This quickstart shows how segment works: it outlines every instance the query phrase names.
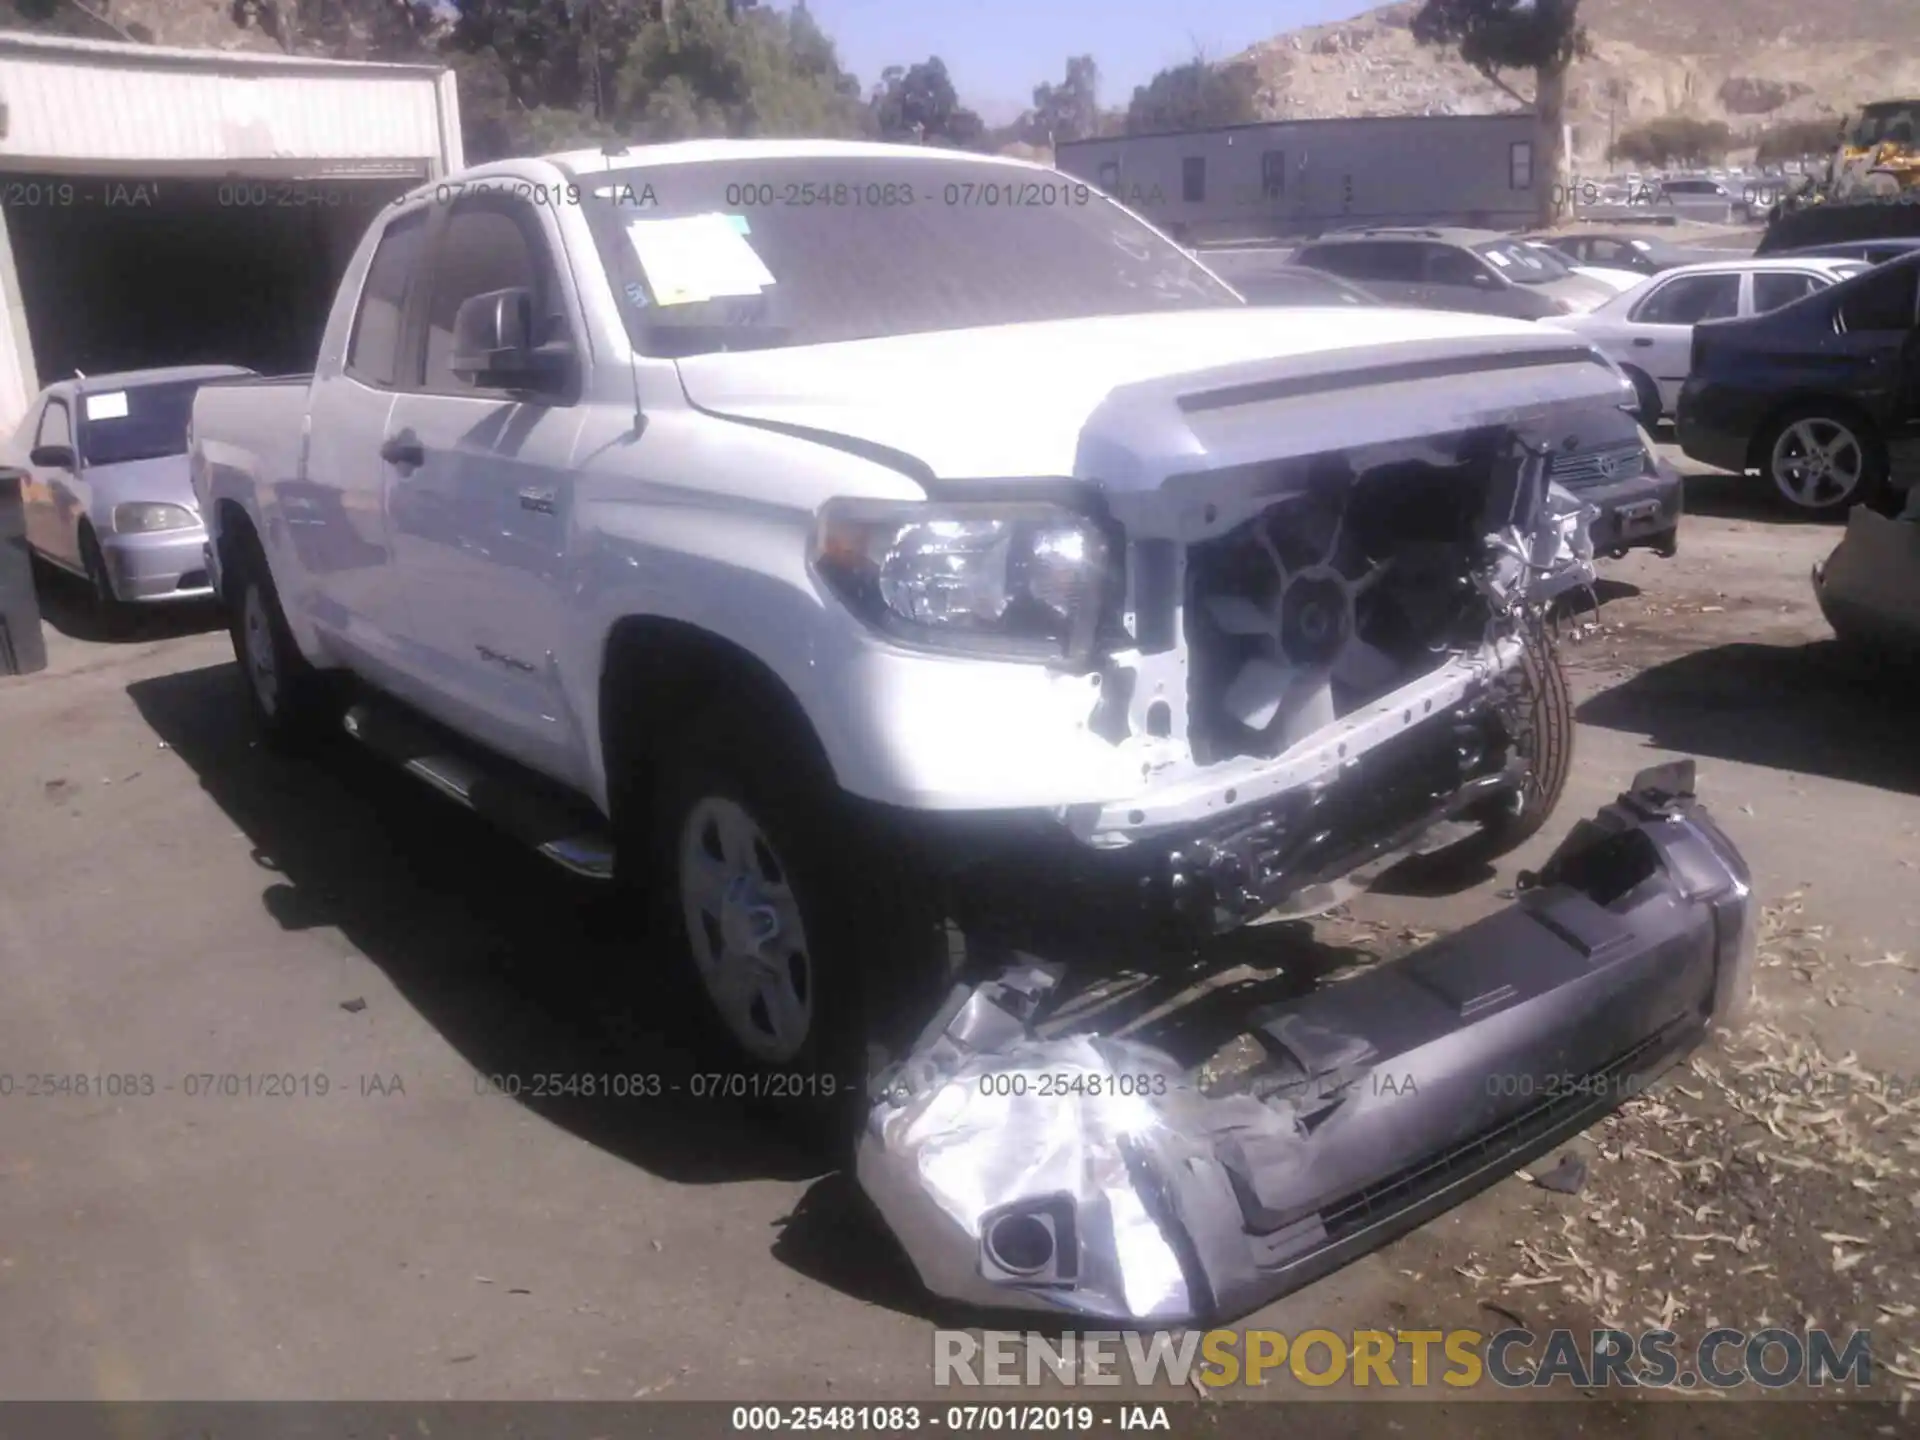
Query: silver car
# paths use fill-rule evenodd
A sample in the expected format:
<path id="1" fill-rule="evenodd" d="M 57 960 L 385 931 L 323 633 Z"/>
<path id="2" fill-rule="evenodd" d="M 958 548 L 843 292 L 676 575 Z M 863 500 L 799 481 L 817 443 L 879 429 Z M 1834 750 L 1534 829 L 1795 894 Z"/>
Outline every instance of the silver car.
<path id="1" fill-rule="evenodd" d="M 132 371 L 65 380 L 46 387 L 34 401 L 11 442 L 11 462 L 19 468 L 26 537 L 32 552 L 43 561 L 85 578 L 102 613 L 111 614 L 128 605 L 208 599 L 213 595 L 203 553 L 206 535 L 189 480 L 187 432 L 194 393 L 206 382 L 254 374 L 240 367 L 207 365 Z"/>

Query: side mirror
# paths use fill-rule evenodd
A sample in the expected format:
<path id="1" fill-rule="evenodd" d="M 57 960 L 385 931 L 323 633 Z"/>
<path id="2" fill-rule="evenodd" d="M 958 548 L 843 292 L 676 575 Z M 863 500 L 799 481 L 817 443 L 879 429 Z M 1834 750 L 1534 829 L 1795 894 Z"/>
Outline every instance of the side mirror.
<path id="1" fill-rule="evenodd" d="M 73 449 L 66 445 L 44 445 L 34 447 L 29 456 L 30 464 L 37 468 L 72 470 L 76 468 L 76 459 Z"/>
<path id="2" fill-rule="evenodd" d="M 456 312 L 450 368 L 461 380 L 479 387 L 512 391 L 541 391 L 551 389 L 566 373 L 571 357 L 571 346 L 564 340 L 540 344 L 535 337 L 536 325 L 532 292 L 516 287 L 474 296 L 463 302 Z"/>

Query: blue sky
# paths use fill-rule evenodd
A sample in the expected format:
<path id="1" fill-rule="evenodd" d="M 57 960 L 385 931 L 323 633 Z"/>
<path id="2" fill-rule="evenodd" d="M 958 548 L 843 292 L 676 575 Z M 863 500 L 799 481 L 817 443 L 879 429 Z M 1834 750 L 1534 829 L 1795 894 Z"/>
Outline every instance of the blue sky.
<path id="1" fill-rule="evenodd" d="M 817 20 L 836 41 L 843 64 L 870 87 L 886 65 L 911 63 L 938 54 L 947 64 L 963 100 L 999 124 L 1028 103 L 1035 84 L 1061 79 L 1068 55 L 1091 52 L 1102 69 L 1102 104 L 1124 104 L 1134 89 L 1163 67 L 1191 59 L 1197 43 L 1210 58 L 1221 58 L 1288 29 L 1350 17 L 1374 6 L 1365 0 L 1100 0 L 817 0 L 807 0 Z"/>

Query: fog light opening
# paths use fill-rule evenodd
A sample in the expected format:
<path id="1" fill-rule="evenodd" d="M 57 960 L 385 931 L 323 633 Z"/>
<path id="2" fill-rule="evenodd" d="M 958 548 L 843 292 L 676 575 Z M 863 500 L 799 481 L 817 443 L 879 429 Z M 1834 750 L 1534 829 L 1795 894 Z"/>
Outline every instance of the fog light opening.
<path id="1" fill-rule="evenodd" d="M 995 1264 L 1011 1274 L 1030 1276 L 1044 1272 L 1055 1258 L 1055 1241 L 1053 1232 L 1043 1219 L 1033 1215 L 1012 1215 L 1000 1218 L 991 1225 L 986 1236 L 988 1254 Z"/>

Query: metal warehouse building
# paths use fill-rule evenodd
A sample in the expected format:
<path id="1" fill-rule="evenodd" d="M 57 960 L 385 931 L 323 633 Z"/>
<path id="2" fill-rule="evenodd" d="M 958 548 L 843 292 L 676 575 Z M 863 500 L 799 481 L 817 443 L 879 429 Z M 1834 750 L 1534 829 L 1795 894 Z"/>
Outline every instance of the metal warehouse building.
<path id="1" fill-rule="evenodd" d="M 0 429 L 11 429 L 40 385 L 64 376 L 179 363 L 230 362 L 269 372 L 309 369 L 335 284 L 364 228 L 380 206 L 407 189 L 461 165 L 458 106 L 452 73 L 439 67 L 324 61 L 23 35 L 0 35 L 0 372 Z"/>
<path id="2" fill-rule="evenodd" d="M 1174 133 L 1124 136 L 1063 143 L 1055 149 L 1058 167 L 1109 192 L 1156 223 L 1201 241 L 1298 236 L 1369 225 L 1453 224 L 1492 228 L 1527 227 L 1537 218 L 1537 185 L 1551 182 L 1534 167 L 1535 116 L 1524 112 L 1504 115 L 1371 117 L 1271 122 Z"/>

